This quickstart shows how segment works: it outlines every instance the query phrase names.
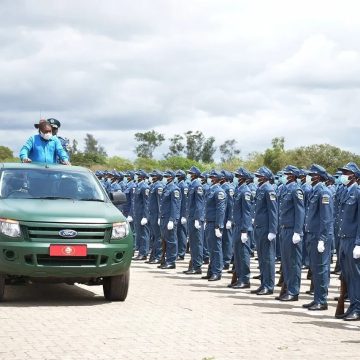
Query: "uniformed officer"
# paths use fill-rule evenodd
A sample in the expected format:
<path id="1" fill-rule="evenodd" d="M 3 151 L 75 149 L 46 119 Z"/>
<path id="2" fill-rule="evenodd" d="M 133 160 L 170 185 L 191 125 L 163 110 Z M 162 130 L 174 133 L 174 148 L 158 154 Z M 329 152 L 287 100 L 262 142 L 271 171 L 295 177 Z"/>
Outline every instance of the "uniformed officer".
<path id="1" fill-rule="evenodd" d="M 255 199 L 257 187 L 254 183 L 254 174 L 250 173 L 249 173 L 251 177 L 250 177 L 246 180 L 246 184 L 247 184 L 251 192 L 251 209 L 252 223 L 251 227 L 248 232 L 248 235 L 250 239 L 250 246 L 252 252 L 250 256 L 254 256 L 254 252 L 256 248 L 256 244 L 254 236 L 254 231 L 253 222 L 255 211 Z"/>
<path id="2" fill-rule="evenodd" d="M 312 189 L 307 202 L 307 208 L 305 218 L 305 230 L 308 236 L 310 263 L 310 267 L 312 271 L 312 277 L 314 288 L 314 300 L 308 304 L 304 304 L 303 307 L 313 311 L 324 310 L 328 309 L 327 301 L 327 297 L 329 281 L 330 276 L 329 271 L 331 240 L 333 232 L 333 202 L 330 190 L 325 186 L 324 182 L 327 177 L 326 171 L 321 165 L 313 164 L 310 168 L 306 181 L 311 183 Z"/>
<path id="3" fill-rule="evenodd" d="M 180 189 L 181 193 L 181 200 L 180 217 L 179 222 L 177 228 L 178 252 L 178 260 L 184 260 L 187 244 L 187 203 L 188 185 L 186 181 L 186 173 L 182 170 L 178 169 L 176 173 L 177 185 Z"/>
<path id="4" fill-rule="evenodd" d="M 205 224 L 203 221 L 201 229 L 201 234 L 203 246 L 203 264 L 209 264 L 209 250 L 207 242 L 207 238 L 205 236 Z M 211 183 L 210 184 L 210 179 L 208 179 L 208 173 L 209 172 L 205 171 L 201 173 L 200 178 L 201 183 L 203 187 L 204 194 L 204 198 L 205 198 L 208 190 L 209 190 Z M 205 205 L 204 207 L 204 218 L 205 216 Z"/>
<path id="5" fill-rule="evenodd" d="M 166 244 L 165 263 L 157 267 L 163 269 L 175 269 L 176 267 L 175 263 L 177 256 L 177 225 L 180 218 L 181 194 L 179 187 L 174 182 L 176 174 L 175 171 L 170 170 L 166 170 L 163 175 L 166 180 L 166 182 L 161 199 L 160 210 L 160 223 L 161 235 Z"/>
<path id="6" fill-rule="evenodd" d="M 289 164 L 283 170 L 283 174 L 281 177 L 281 181 L 284 187 L 280 195 L 279 218 L 281 254 L 281 261 L 284 280 L 284 285 L 283 290 L 277 299 L 281 301 L 297 301 L 300 289 L 301 275 L 301 270 L 302 240 L 305 214 L 304 195 L 302 190 L 296 180 L 300 173 L 298 168 Z"/>
<path id="7" fill-rule="evenodd" d="M 160 209 L 161 197 L 163 193 L 164 185 L 162 181 L 163 174 L 158 170 L 153 170 L 150 174 L 152 182 L 150 186 L 149 203 L 149 216 L 148 214 L 150 229 L 150 247 L 151 251 L 150 256 L 148 263 L 153 264 L 160 264 L 161 260 L 162 250 L 161 236 L 160 227 L 158 221 L 160 214 Z"/>
<path id="8" fill-rule="evenodd" d="M 351 162 L 339 169 L 342 172 L 341 179 L 342 184 L 346 187 L 346 192 L 344 189 L 340 202 L 340 210 L 339 229 L 340 247 L 339 252 L 341 272 L 347 285 L 349 301 L 351 302 L 349 307 L 342 317 L 345 321 L 353 321 L 360 320 L 360 190 L 357 181 L 360 177 L 360 169 L 355 163 Z"/>
<path id="9" fill-rule="evenodd" d="M 241 289 L 250 288 L 250 254 L 251 256 L 250 240 L 248 232 L 252 225 L 251 206 L 252 206 L 251 199 L 251 192 L 246 182 L 252 175 L 245 169 L 241 167 L 233 173 L 239 182 L 234 193 L 233 216 L 234 230 L 233 234 L 234 254 L 234 263 L 237 281 L 230 284 L 227 286 L 236 289 Z"/>
<path id="10" fill-rule="evenodd" d="M 59 139 L 61 144 L 67 155 L 70 162 L 70 157 L 69 153 L 70 143 L 69 139 L 58 136 L 58 131 L 61 126 L 61 124 L 59 120 L 52 118 L 45 120 L 51 125 L 52 131 L 53 136 L 55 136 Z M 58 157 L 57 161 L 59 164 L 61 162 L 59 158 Z"/>
<path id="11" fill-rule="evenodd" d="M 223 268 L 224 270 L 228 270 L 230 266 L 231 259 L 233 254 L 233 243 L 232 239 L 233 225 L 232 227 L 233 219 L 233 214 L 234 192 L 234 187 L 232 183 L 233 179 L 233 174 L 225 169 L 221 171 L 222 176 L 220 180 L 220 184 L 226 194 L 226 208 L 224 221 L 224 225 L 222 237 Z"/>
<path id="12" fill-rule="evenodd" d="M 131 170 L 129 170 L 123 175 L 126 177 L 127 181 L 126 187 L 124 192 L 126 196 L 126 202 L 123 207 L 123 213 L 129 223 L 132 230 L 133 233 L 134 231 L 133 219 L 132 210 L 132 200 L 134 192 L 134 188 L 137 186 L 135 181 L 134 180 L 135 176 L 135 172 Z M 134 243 L 134 247 L 136 247 L 135 241 Z"/>
<path id="13" fill-rule="evenodd" d="M 149 192 L 150 194 L 149 186 L 146 180 L 148 178 L 148 174 L 144 170 L 139 170 L 134 173 L 137 177 L 137 186 L 133 188 L 132 207 L 133 220 L 135 232 L 135 240 L 139 251 L 137 256 L 132 259 L 134 260 L 146 260 L 149 252 L 149 228 L 148 224 L 149 210 Z"/>
<path id="14" fill-rule="evenodd" d="M 189 175 L 190 173 L 191 181 L 189 185 L 187 206 L 188 222 L 188 233 L 191 257 L 191 262 L 188 270 L 183 273 L 187 274 L 202 274 L 201 267 L 203 263 L 203 240 L 201 234 L 201 229 L 203 225 L 204 217 L 204 189 L 199 178 L 201 173 L 197 167 L 193 166 L 187 171 Z"/>
<path id="15" fill-rule="evenodd" d="M 256 240 L 261 278 L 261 284 L 259 288 L 250 292 L 259 295 L 268 295 L 273 294 L 275 275 L 275 241 L 277 230 L 278 217 L 277 210 L 277 203 L 276 194 L 273 187 L 270 183 L 270 181 L 273 177 L 273 173 L 266 166 L 262 166 L 256 171 L 254 180 L 255 184 L 258 183 L 258 187 L 256 193 L 255 202 L 254 235 Z"/>
<path id="16" fill-rule="evenodd" d="M 223 267 L 222 260 L 223 262 L 222 247 L 222 233 L 224 225 L 224 221 L 226 208 L 226 193 L 219 184 L 220 180 L 222 177 L 222 173 L 213 169 L 209 174 L 212 184 L 206 196 L 205 215 L 205 220 L 206 224 L 205 231 L 205 236 L 208 241 L 210 256 L 210 261 L 207 275 L 202 278 L 211 281 L 216 281 L 221 279 L 221 274 Z"/>

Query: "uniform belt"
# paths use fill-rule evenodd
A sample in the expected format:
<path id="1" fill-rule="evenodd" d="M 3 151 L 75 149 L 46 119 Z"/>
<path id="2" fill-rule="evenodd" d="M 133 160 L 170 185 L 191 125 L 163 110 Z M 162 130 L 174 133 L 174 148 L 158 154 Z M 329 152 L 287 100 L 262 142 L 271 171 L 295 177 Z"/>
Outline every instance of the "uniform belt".
<path id="1" fill-rule="evenodd" d="M 294 228 L 294 226 L 292 225 L 280 225 L 280 228 L 284 229 L 289 228 Z"/>

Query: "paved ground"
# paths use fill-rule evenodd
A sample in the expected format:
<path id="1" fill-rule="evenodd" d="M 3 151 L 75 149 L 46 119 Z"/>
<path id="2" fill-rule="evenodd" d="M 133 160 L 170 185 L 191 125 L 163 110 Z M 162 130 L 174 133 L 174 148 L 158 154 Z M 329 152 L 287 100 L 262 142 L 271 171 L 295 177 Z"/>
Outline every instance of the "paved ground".
<path id="1" fill-rule="evenodd" d="M 221 281 L 210 283 L 198 276 L 188 277 L 181 273 L 186 267 L 186 262 L 180 262 L 176 270 L 164 272 L 144 263 L 133 263 L 131 275 L 131 286 L 127 300 L 123 303 L 108 303 L 103 300 L 101 287 L 57 285 L 8 286 L 6 301 L 0 305 L 0 359 L 110 359 L 208 360 L 235 359 L 308 359 L 345 357 L 360 358 L 360 323 L 348 323 L 334 318 L 335 302 L 330 300 L 329 310 L 315 314 L 301 308 L 301 304 L 308 302 L 311 298 L 303 293 L 300 301 L 289 304 L 275 301 L 274 296 L 261 297 L 249 294 L 248 290 L 236 291 L 226 288 L 231 276 L 225 273 Z M 333 298 L 338 292 L 338 281 L 332 277 L 329 298 Z M 308 289 L 309 282 L 304 280 L 301 293 Z M 256 264 L 252 259 L 253 274 L 257 275 Z M 253 288 L 258 285 L 258 280 L 253 280 Z"/>

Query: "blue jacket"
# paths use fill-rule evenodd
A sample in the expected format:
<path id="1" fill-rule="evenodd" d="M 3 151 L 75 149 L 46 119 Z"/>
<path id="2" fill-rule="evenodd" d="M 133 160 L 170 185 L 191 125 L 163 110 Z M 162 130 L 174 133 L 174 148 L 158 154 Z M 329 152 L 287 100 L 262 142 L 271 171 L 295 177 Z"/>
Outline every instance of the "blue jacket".
<path id="1" fill-rule="evenodd" d="M 181 193 L 181 200 L 180 217 L 186 217 L 187 215 L 187 199 L 189 187 L 187 183 L 183 180 L 177 183 L 177 184 L 180 189 Z"/>
<path id="2" fill-rule="evenodd" d="M 279 227 L 293 228 L 296 233 L 302 234 L 303 230 L 305 215 L 304 195 L 302 190 L 296 182 L 292 182 L 283 186 L 284 188 L 281 193 L 281 198 L 279 212 Z"/>
<path id="3" fill-rule="evenodd" d="M 53 136 L 49 141 L 45 140 L 38 134 L 30 137 L 22 147 L 19 155 L 21 160 L 28 158 L 34 162 L 49 163 L 57 163 L 57 157 L 63 161 L 67 161 L 69 160 L 68 156 L 66 152 L 63 148 L 58 138 Z"/>
<path id="4" fill-rule="evenodd" d="M 133 195 L 135 191 L 137 185 L 133 180 L 128 182 L 126 188 L 124 192 L 126 196 L 127 201 L 125 205 L 124 203 L 123 210 L 124 216 L 129 216 L 129 215 L 133 217 L 132 208 L 132 201 Z"/>
<path id="5" fill-rule="evenodd" d="M 355 184 L 346 189 L 346 193 L 344 190 L 340 201 L 339 218 L 339 224 L 338 235 L 341 239 L 344 238 L 355 238 L 355 245 L 360 245 L 360 190 L 357 184 Z"/>
<path id="6" fill-rule="evenodd" d="M 329 189 L 322 183 L 318 183 L 313 187 L 308 200 L 306 213 L 305 220 L 305 231 L 308 232 L 317 234 L 319 240 L 326 241 L 330 240 L 331 236 L 333 233 L 333 202 L 332 195 Z"/>
<path id="7" fill-rule="evenodd" d="M 304 199 L 305 209 L 307 206 L 307 202 L 310 194 L 312 190 L 312 189 L 311 185 L 310 185 L 305 182 L 306 183 L 304 183 L 300 186 L 303 191 L 304 195 Z"/>
<path id="8" fill-rule="evenodd" d="M 179 220 L 180 216 L 181 196 L 181 192 L 178 186 L 177 186 L 173 181 L 165 185 L 161 199 L 160 210 L 160 217 L 166 220 L 164 222 L 173 221 L 175 224 Z"/>
<path id="9" fill-rule="evenodd" d="M 204 188 L 199 179 L 194 179 L 189 185 L 187 204 L 188 220 L 199 220 L 204 221 Z"/>
<path id="10" fill-rule="evenodd" d="M 206 195 L 205 218 L 205 222 L 214 222 L 216 227 L 222 229 L 224 226 L 224 222 L 226 207 L 226 196 L 225 192 L 219 184 L 215 184 L 210 187 Z"/>
<path id="11" fill-rule="evenodd" d="M 150 186 L 149 205 L 149 221 L 152 223 L 157 223 L 159 216 L 159 212 L 161 200 L 161 197 L 163 193 L 164 185 L 161 181 L 155 181 L 157 182 L 151 184 Z"/>
<path id="12" fill-rule="evenodd" d="M 278 217 L 277 200 L 276 194 L 273 187 L 269 182 L 266 182 L 257 188 L 255 199 L 255 207 L 254 228 L 264 228 L 265 232 L 276 234 L 277 232 Z"/>
<path id="13" fill-rule="evenodd" d="M 133 189 L 132 206 L 132 212 L 134 219 L 138 220 L 139 221 L 143 218 L 148 218 L 149 196 L 150 191 L 148 183 L 146 181 L 142 181 L 137 183 L 137 186 Z"/>
<path id="14" fill-rule="evenodd" d="M 226 206 L 224 222 L 225 224 L 229 219 L 229 221 L 233 221 L 233 214 L 234 194 L 234 187 L 231 183 L 227 182 L 226 182 L 221 185 L 221 186 L 224 191 L 225 191 L 226 195 Z"/>
<path id="15" fill-rule="evenodd" d="M 240 227 L 241 232 L 246 232 L 251 229 L 252 225 L 251 206 L 252 206 L 251 197 L 252 197 L 250 189 L 247 184 L 243 184 L 235 187 L 233 210 L 233 221 L 235 226 Z"/>

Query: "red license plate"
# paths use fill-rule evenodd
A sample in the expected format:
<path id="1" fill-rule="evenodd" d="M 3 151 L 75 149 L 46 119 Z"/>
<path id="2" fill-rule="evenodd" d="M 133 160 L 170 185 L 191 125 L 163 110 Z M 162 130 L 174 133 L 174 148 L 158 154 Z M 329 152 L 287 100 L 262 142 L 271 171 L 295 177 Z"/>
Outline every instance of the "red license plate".
<path id="1" fill-rule="evenodd" d="M 87 245 L 64 245 L 52 244 L 53 245 L 50 245 L 49 253 L 50 251 L 50 256 L 71 256 L 76 257 L 83 256 L 87 256 Z"/>

